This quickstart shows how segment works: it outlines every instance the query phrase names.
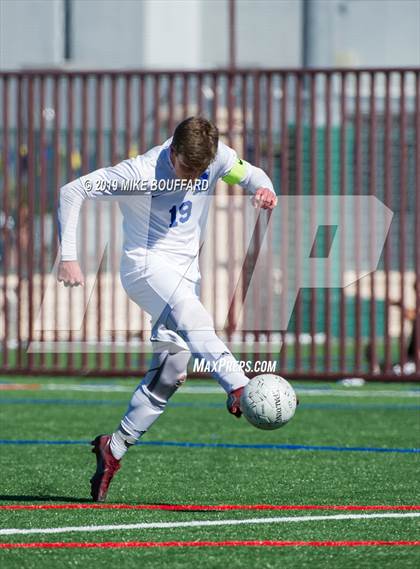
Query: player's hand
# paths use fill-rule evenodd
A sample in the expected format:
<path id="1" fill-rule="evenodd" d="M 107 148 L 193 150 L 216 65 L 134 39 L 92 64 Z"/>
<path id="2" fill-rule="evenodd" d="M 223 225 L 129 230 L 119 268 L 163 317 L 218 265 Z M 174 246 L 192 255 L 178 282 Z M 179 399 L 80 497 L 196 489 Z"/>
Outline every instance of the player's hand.
<path id="1" fill-rule="evenodd" d="M 416 315 L 416 310 L 413 308 L 405 308 L 404 313 L 404 317 L 408 320 L 413 320 L 414 322 Z"/>
<path id="2" fill-rule="evenodd" d="M 59 264 L 57 278 L 58 282 L 63 282 L 65 287 L 80 286 L 78 285 L 84 286 L 85 283 L 83 274 L 78 261 L 61 261 Z"/>
<path id="3" fill-rule="evenodd" d="M 258 188 L 254 196 L 253 197 L 252 201 L 254 208 L 270 209 L 271 211 L 277 204 L 277 197 L 270 189 L 264 188 Z"/>

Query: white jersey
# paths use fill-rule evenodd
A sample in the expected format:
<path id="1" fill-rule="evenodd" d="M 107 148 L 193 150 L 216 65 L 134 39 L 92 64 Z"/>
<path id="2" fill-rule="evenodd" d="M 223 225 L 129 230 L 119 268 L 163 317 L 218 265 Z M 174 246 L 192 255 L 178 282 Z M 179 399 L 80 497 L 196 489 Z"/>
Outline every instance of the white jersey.
<path id="1" fill-rule="evenodd" d="M 77 260 L 76 231 L 79 212 L 84 199 L 113 199 L 118 201 L 123 217 L 124 240 L 121 267 L 121 276 L 127 279 L 146 266 L 148 253 L 154 253 L 189 279 L 195 281 L 199 279 L 198 256 L 202 231 L 205 226 L 211 199 L 218 179 L 228 175 L 238 160 L 236 152 L 220 141 L 215 159 L 197 181 L 177 180 L 170 156 L 171 138 L 162 145 L 153 148 L 143 155 L 123 161 L 115 166 L 97 170 L 70 183 L 61 188 L 58 216 L 61 240 L 61 260 Z M 274 192 L 272 182 L 263 170 L 241 161 L 243 176 L 236 181 L 249 192 L 254 193 L 260 187 L 269 188 Z"/>

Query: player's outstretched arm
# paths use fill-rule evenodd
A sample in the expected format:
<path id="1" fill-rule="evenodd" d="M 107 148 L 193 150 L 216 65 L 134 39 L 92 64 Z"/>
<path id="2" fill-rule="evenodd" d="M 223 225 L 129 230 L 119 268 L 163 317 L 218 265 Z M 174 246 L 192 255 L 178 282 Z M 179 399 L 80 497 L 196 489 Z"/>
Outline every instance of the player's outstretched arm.
<path id="1" fill-rule="evenodd" d="M 85 282 L 83 273 L 77 260 L 72 261 L 60 261 L 58 268 L 57 280 L 64 283 L 64 286 L 68 287 L 79 286 L 79 285 L 84 286 Z"/>
<path id="2" fill-rule="evenodd" d="M 76 240 L 78 218 L 83 202 L 87 196 L 80 179 L 78 179 L 60 188 L 59 194 L 59 205 L 57 213 L 59 236 L 61 248 L 61 259 L 58 266 L 57 279 L 59 282 L 63 282 L 65 286 L 76 286 L 84 284 L 84 277 L 77 259 L 77 238 Z"/>
<path id="3" fill-rule="evenodd" d="M 69 183 L 62 187 L 59 192 L 58 223 L 61 248 L 61 259 L 58 269 L 57 280 L 67 286 L 76 286 L 84 284 L 84 277 L 77 259 L 77 228 L 80 211 L 85 199 L 98 199 L 119 198 L 125 182 L 138 182 L 140 178 L 140 171 L 139 164 L 141 157 L 131 159 L 126 160 L 112 167 L 102 168 Z"/>
<path id="4" fill-rule="evenodd" d="M 272 209 L 277 205 L 277 199 L 272 182 L 268 175 L 261 169 L 239 158 L 235 151 L 222 143 L 219 143 L 219 151 L 221 156 L 222 168 L 222 179 L 227 183 L 232 185 L 239 184 L 250 193 L 253 194 L 252 203 L 255 208 Z"/>
<path id="5" fill-rule="evenodd" d="M 272 190 L 268 188 L 261 187 L 256 190 L 255 194 L 252 199 L 253 206 L 256 208 L 260 207 L 263 209 L 267 209 L 271 210 L 276 206 L 278 201 L 276 194 Z"/>

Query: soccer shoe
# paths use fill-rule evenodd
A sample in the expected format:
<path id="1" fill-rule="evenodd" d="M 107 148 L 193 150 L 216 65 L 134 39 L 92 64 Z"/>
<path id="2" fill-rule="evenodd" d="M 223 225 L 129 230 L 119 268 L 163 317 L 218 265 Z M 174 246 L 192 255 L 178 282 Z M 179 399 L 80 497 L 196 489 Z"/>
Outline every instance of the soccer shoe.
<path id="1" fill-rule="evenodd" d="M 120 460 L 117 460 L 112 454 L 110 448 L 111 435 L 98 435 L 91 443 L 93 446 L 92 452 L 96 454 L 97 465 L 96 472 L 90 480 L 91 488 L 91 495 L 94 502 L 101 502 L 105 501 L 110 483 L 114 475 L 121 468 Z"/>
<path id="2" fill-rule="evenodd" d="M 227 401 L 227 408 L 229 412 L 234 415 L 238 418 L 240 418 L 242 414 L 240 407 L 240 399 L 244 389 L 244 386 L 236 389 L 229 393 Z"/>

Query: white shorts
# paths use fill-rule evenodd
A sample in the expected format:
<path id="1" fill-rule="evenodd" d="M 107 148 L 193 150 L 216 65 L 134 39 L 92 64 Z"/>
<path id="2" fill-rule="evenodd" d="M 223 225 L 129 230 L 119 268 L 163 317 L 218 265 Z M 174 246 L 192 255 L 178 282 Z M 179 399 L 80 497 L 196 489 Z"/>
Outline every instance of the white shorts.
<path id="1" fill-rule="evenodd" d="M 151 341 L 171 344 L 176 351 L 189 349 L 182 337 L 174 330 L 167 327 L 167 319 L 172 308 L 181 301 L 190 298 L 199 299 L 200 289 L 199 281 L 194 281 L 187 279 L 179 268 L 166 261 L 161 256 L 148 254 L 147 263 L 136 272 L 131 272 L 127 275 L 121 272 L 121 281 L 124 288 L 131 300 L 148 313 L 151 317 L 152 328 Z"/>

